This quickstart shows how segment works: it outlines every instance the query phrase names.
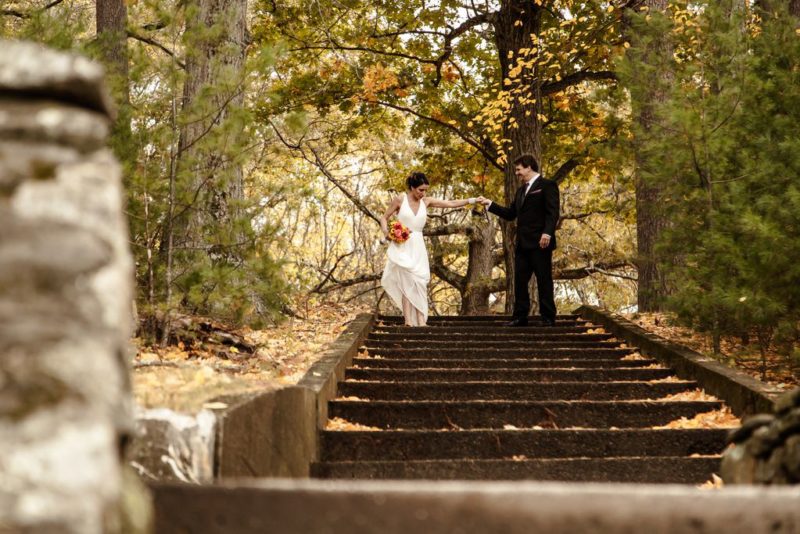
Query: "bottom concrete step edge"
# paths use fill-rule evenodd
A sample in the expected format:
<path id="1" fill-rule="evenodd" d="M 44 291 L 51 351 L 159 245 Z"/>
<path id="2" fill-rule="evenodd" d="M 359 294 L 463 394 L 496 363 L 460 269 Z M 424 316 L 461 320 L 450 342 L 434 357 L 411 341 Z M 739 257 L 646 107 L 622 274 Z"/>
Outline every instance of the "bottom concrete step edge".
<path id="1" fill-rule="evenodd" d="M 155 532 L 260 534 L 266 532 L 286 534 L 405 534 L 415 532 L 428 534 L 479 533 L 528 534 L 535 532 L 554 534 L 572 534 L 583 532 L 610 534 L 650 533 L 691 534 L 717 532 L 760 534 L 797 534 L 800 524 L 800 487 L 727 487 L 721 491 L 700 490 L 691 486 L 517 482 L 379 481 L 250 479 L 225 481 L 214 486 L 184 484 L 152 485 L 155 508 Z"/>
<path id="2" fill-rule="evenodd" d="M 312 476 L 316 478 L 361 479 L 487 480 L 529 480 L 575 482 L 612 482 L 670 484 L 701 484 L 711 479 L 713 474 L 719 472 L 720 456 L 686 457 L 631 457 L 597 458 L 531 459 L 520 456 L 507 459 L 477 460 L 468 459 L 397 461 L 357 461 L 323 462 L 312 464 Z"/>

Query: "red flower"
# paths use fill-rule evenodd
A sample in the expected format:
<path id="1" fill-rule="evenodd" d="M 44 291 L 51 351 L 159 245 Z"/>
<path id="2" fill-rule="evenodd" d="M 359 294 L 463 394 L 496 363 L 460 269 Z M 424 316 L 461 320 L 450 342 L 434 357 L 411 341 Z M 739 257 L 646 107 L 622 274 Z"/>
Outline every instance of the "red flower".
<path id="1" fill-rule="evenodd" d="M 397 220 L 390 222 L 389 227 L 389 233 L 388 238 L 392 241 L 396 243 L 402 243 L 408 240 L 410 236 L 411 231 Z"/>

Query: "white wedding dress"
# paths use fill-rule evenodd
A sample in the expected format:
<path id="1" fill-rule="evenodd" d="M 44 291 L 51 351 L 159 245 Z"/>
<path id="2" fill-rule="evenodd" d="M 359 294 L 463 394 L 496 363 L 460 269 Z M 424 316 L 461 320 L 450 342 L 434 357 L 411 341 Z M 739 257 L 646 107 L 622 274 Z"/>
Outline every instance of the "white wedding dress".
<path id="1" fill-rule="evenodd" d="M 412 326 L 425 326 L 428 316 L 428 307 L 427 288 L 430 277 L 429 260 L 423 237 L 423 229 L 427 220 L 427 212 L 425 202 L 421 199 L 417 215 L 414 214 L 409 204 L 407 194 L 404 194 L 402 203 L 396 218 L 411 231 L 409 239 L 403 243 L 390 242 L 387 253 L 387 262 L 382 276 L 381 285 L 397 307 L 403 310 L 403 297 L 420 313 L 412 313 L 406 319 Z"/>

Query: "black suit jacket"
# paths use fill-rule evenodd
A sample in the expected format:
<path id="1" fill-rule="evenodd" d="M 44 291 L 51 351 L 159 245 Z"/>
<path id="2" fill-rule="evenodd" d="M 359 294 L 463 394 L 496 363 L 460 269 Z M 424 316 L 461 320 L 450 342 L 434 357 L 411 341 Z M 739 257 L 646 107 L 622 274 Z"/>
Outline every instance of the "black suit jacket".
<path id="1" fill-rule="evenodd" d="M 556 226 L 559 218 L 560 202 L 557 183 L 539 176 L 527 194 L 523 197 L 525 183 L 518 189 L 515 196 L 515 202 L 509 207 L 504 207 L 494 202 L 489 206 L 489 211 L 509 221 L 517 220 L 517 231 L 516 244 L 518 248 L 525 249 L 539 248 L 539 241 L 543 233 L 551 235 L 550 249 L 556 249 Z"/>

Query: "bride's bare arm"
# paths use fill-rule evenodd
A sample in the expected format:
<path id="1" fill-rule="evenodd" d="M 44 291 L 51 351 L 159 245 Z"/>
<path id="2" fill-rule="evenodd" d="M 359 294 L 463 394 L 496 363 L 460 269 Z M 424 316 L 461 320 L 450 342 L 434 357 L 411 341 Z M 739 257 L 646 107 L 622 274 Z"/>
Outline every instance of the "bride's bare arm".
<path id="1" fill-rule="evenodd" d="M 380 219 L 380 223 L 381 227 L 384 237 L 387 237 L 389 232 L 388 227 L 388 219 L 398 212 L 402 203 L 402 197 L 396 196 L 390 203 L 382 217 Z"/>
<path id="2" fill-rule="evenodd" d="M 463 207 L 470 204 L 475 204 L 477 200 L 473 198 L 457 200 L 444 200 L 427 197 L 423 200 L 425 200 L 427 206 L 437 208 L 456 208 Z"/>

